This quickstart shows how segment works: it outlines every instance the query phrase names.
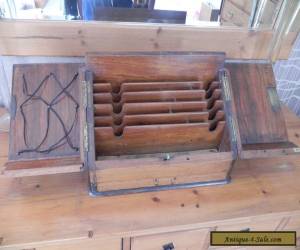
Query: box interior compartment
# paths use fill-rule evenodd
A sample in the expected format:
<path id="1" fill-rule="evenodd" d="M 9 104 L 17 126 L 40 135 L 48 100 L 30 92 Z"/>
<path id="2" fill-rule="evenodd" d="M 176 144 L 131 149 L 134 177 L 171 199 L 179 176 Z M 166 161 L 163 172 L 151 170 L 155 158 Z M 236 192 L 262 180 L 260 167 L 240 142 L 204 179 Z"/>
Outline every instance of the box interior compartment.
<path id="1" fill-rule="evenodd" d="M 223 95 L 222 84 L 219 78 L 219 73 L 224 64 L 224 53 L 170 53 L 158 54 L 152 53 L 146 54 L 133 53 L 135 54 L 113 54 L 91 55 L 87 56 L 87 67 L 93 74 L 92 87 L 89 95 L 93 107 L 92 124 L 95 155 L 96 181 L 98 186 L 102 191 L 145 187 L 225 179 L 233 158 L 230 135 L 227 125 Z M 214 161 L 218 158 L 218 164 Z"/>
<path id="2" fill-rule="evenodd" d="M 218 77 L 218 71 L 222 65 L 222 55 L 204 55 L 181 56 L 177 55 L 155 56 L 151 55 L 145 56 L 108 56 L 88 58 L 88 64 L 94 74 L 93 89 L 95 147 L 96 157 L 160 153 L 190 151 L 195 150 L 208 150 L 217 151 L 222 150 L 220 146 L 223 140 L 226 126 L 221 87 Z M 182 75 L 175 71 L 181 68 L 187 69 Z M 142 70 L 134 68 L 141 61 Z M 96 73 L 101 71 L 100 75 Z"/>

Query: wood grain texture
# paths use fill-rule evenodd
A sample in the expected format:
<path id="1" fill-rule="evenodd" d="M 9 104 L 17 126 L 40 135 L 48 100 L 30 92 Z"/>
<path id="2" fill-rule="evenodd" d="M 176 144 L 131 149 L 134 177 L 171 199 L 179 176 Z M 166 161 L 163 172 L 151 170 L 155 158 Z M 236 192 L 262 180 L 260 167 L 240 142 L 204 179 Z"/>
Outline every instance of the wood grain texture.
<path id="1" fill-rule="evenodd" d="M 74 160 L 69 164 L 67 158 L 74 159 L 78 160 L 79 152 L 79 97 L 78 70 L 81 64 L 28 64 L 26 65 L 15 65 L 13 74 L 12 103 L 10 137 L 9 161 L 7 170 L 11 169 L 16 170 L 18 163 L 20 169 L 29 168 L 38 168 L 37 164 L 44 162 L 40 167 L 49 167 L 62 164 L 71 165 L 75 164 Z M 38 161 L 30 163 L 29 159 Z M 80 160 L 76 163 L 80 166 Z M 46 159 L 49 160 L 48 164 Z"/>
<path id="2" fill-rule="evenodd" d="M 171 113 L 163 113 L 149 114 L 127 115 L 114 117 L 112 116 L 95 116 L 95 127 L 113 126 L 117 128 L 119 127 L 123 128 L 128 125 L 140 125 L 175 124 L 191 123 L 204 122 L 208 122 L 212 123 L 217 121 L 215 120 L 224 120 L 225 115 L 223 111 L 219 110 L 215 116 L 216 116 L 214 120 L 209 121 L 209 117 L 210 113 L 209 111 L 201 112 L 193 112 Z"/>
<path id="3" fill-rule="evenodd" d="M 146 114 L 165 113 L 196 112 L 203 112 L 207 111 L 213 114 L 218 110 L 221 110 L 223 107 L 223 100 L 215 100 L 213 107 L 209 108 L 210 102 L 204 101 L 195 101 L 183 102 L 185 101 L 177 102 L 155 102 L 133 103 L 124 103 L 121 110 L 118 114 L 114 113 L 113 108 L 114 108 L 112 104 L 94 104 L 94 112 L 95 116 L 103 116 L 107 115 L 118 116 L 131 115 Z"/>
<path id="4" fill-rule="evenodd" d="M 89 54 L 86 59 L 88 67 L 93 71 L 94 77 L 93 91 L 91 95 L 94 105 L 94 136 L 97 161 L 90 166 L 96 165 L 96 170 L 90 172 L 94 177 L 92 184 L 99 191 L 105 191 L 140 188 L 210 181 L 218 181 L 226 179 L 233 159 L 230 148 L 223 145 L 222 150 L 228 157 L 222 160 L 222 153 L 217 153 L 221 144 L 228 144 L 229 140 L 223 141 L 224 131 L 226 127 L 221 88 L 218 78 L 218 73 L 224 63 L 224 53 L 189 53 L 185 52 L 145 53 L 137 53 Z M 179 152 L 169 159 L 161 160 L 162 153 L 173 154 Z M 167 168 L 168 176 L 163 175 Z M 217 157 L 220 162 L 214 162 Z M 194 154 L 200 154 L 197 158 Z"/>
<path id="5" fill-rule="evenodd" d="M 175 52 L 157 53 L 152 53 L 135 53 L 89 54 L 86 59 L 88 67 L 92 70 L 94 77 L 93 96 L 95 112 L 95 142 L 97 155 L 115 155 L 153 153 L 204 149 L 217 148 L 221 141 L 225 124 L 217 122 L 225 120 L 223 111 L 217 112 L 220 108 L 221 94 L 220 85 L 217 81 L 219 69 L 223 67 L 225 53 L 179 53 Z M 199 102 L 198 110 L 202 110 L 201 114 L 192 113 L 195 108 L 193 102 Z M 178 113 L 172 114 L 173 110 Z"/>
<path id="6" fill-rule="evenodd" d="M 49 159 L 32 159 L 16 161 L 6 161 L 4 172 L 3 170 L 4 175 L 12 177 L 32 176 L 37 175 L 45 175 L 50 174 L 65 173 L 80 172 L 82 168 L 81 160 L 79 156 L 71 156 L 67 157 L 57 157 Z"/>
<path id="7" fill-rule="evenodd" d="M 261 63 L 257 64 L 248 62 L 248 63 L 237 62 L 235 63 L 226 63 L 225 67 L 229 70 L 230 74 L 234 100 L 235 101 L 239 130 L 242 144 L 271 143 L 282 142 L 287 141 L 287 134 L 283 114 L 280 106 L 280 102 L 275 89 L 275 81 L 271 64 L 265 64 Z M 269 90 L 272 90 L 272 100 L 270 99 Z"/>
<path id="8" fill-rule="evenodd" d="M 164 91 L 151 91 L 129 92 L 124 92 L 121 96 L 108 93 L 94 93 L 94 104 L 105 103 L 111 103 L 115 101 L 122 103 L 131 103 L 135 102 L 139 103 L 146 102 L 156 102 L 179 101 L 201 101 L 205 99 L 205 94 L 206 94 L 205 90 L 168 90 Z M 116 99 L 120 97 L 120 100 Z"/>
<path id="9" fill-rule="evenodd" d="M 225 55 L 224 53 L 217 53 L 193 52 L 189 53 L 185 52 L 169 52 L 155 52 L 147 53 L 126 53 L 88 54 L 86 61 L 87 65 L 94 74 L 94 78 L 95 82 L 109 82 L 113 83 L 128 82 L 136 82 L 140 81 L 144 82 L 163 81 L 200 81 L 209 82 L 215 80 L 218 70 L 223 66 Z"/>
<path id="10" fill-rule="evenodd" d="M 27 20 L 17 21 L 1 20 L 0 25 L 0 36 L 1 44 L 0 53 L 3 55 L 33 55 L 56 56 L 84 56 L 88 52 L 131 51 L 223 51 L 227 53 L 228 58 L 263 59 L 269 58 L 269 52 L 270 42 L 274 33 L 272 30 L 262 31 L 258 31 L 235 28 L 212 28 L 188 27 L 184 25 L 174 25 L 160 24 L 156 25 L 138 24 L 125 24 L 105 22 L 43 21 L 31 21 Z M 279 58 L 283 59 L 288 57 L 291 46 L 291 41 L 297 36 L 296 32 L 291 32 L 284 37 L 281 42 Z M 293 39 L 286 39 L 291 36 Z"/>
<path id="11" fill-rule="evenodd" d="M 230 152 L 219 153 L 207 151 L 196 151 L 176 153 L 169 153 L 169 159 L 166 161 L 166 155 L 161 153 L 141 156 L 125 157 L 98 157 L 96 164 L 97 187 L 99 191 L 104 191 L 156 186 L 163 185 L 171 185 L 198 182 L 221 180 L 225 179 L 230 168 L 231 168 L 232 156 Z M 143 161 L 141 166 L 141 160 Z"/>
<path id="12" fill-rule="evenodd" d="M 57 249 L 74 249 L 75 245 L 88 247 L 96 243 L 95 250 L 101 243 L 101 249 L 120 249 L 113 243 L 115 238 L 130 237 L 153 237 L 155 242 L 155 234 L 198 230 L 205 228 L 216 228 L 216 230 L 243 230 L 247 228 L 251 230 L 295 230 L 299 233 L 299 220 L 300 216 L 299 193 L 300 164 L 299 157 L 284 159 L 284 157 L 273 159 L 240 161 L 232 174 L 232 183 L 224 186 L 204 187 L 190 189 L 129 195 L 125 196 L 96 198 L 88 196 L 86 183 L 89 178 L 84 173 L 62 174 L 54 176 L 39 176 L 24 178 L 0 178 L 0 227 L 1 249 L 28 249 L 32 248 L 41 249 L 45 246 L 55 245 Z M 295 134 L 300 128 L 300 119 L 284 108 L 290 140 L 295 141 L 300 140 Z M 0 152 L 4 152 L 8 145 L 1 145 Z M 0 133 L 0 142 L 7 135 L 6 133 Z"/>
<path id="13" fill-rule="evenodd" d="M 112 155 L 135 154 L 157 153 L 164 152 L 173 152 L 194 150 L 201 149 L 217 149 L 221 141 L 225 125 L 225 121 L 220 121 L 217 127 L 214 131 L 210 131 L 210 123 L 194 123 L 172 124 L 151 125 L 135 126 L 125 126 L 123 131 L 122 136 L 116 136 L 112 127 L 99 127 L 95 128 L 95 139 L 96 153 L 99 155 Z"/>

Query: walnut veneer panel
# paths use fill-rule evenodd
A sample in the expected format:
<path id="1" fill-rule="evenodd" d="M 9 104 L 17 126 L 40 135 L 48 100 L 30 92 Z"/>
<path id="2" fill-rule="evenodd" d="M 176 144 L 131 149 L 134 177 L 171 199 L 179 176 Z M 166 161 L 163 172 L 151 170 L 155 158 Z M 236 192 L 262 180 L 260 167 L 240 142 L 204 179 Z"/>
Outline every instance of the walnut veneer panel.
<path id="1" fill-rule="evenodd" d="M 50 164 L 45 161 L 39 166 L 46 167 L 62 164 L 73 165 L 80 162 L 79 157 L 79 91 L 78 72 L 80 64 L 25 64 L 23 65 L 14 65 L 13 77 L 10 138 L 9 159 L 8 166 L 12 166 L 15 171 L 15 164 L 20 164 L 20 168 L 38 167 L 33 160 L 41 160 L 52 159 Z M 65 157 L 71 159 L 66 161 Z"/>
<path id="2" fill-rule="evenodd" d="M 275 87 L 275 81 L 271 64 L 257 63 L 250 63 L 238 61 L 233 63 L 226 63 L 225 66 L 230 72 L 232 88 L 236 107 L 237 117 L 242 144 L 270 143 L 274 143 L 287 141 L 287 133 L 283 115 Z"/>

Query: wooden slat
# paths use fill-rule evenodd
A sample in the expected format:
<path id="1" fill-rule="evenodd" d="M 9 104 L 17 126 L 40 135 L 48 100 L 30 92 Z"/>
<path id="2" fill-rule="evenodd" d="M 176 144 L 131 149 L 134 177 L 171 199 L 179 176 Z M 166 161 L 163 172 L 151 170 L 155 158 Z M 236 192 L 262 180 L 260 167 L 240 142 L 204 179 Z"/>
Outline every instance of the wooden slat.
<path id="1" fill-rule="evenodd" d="M 93 86 L 94 93 L 109 92 L 113 92 L 116 94 L 121 94 L 124 92 L 150 91 L 155 91 L 172 90 L 185 90 L 202 89 L 206 89 L 210 83 L 208 82 L 197 82 L 192 81 L 188 82 L 147 82 L 121 83 L 121 86 L 115 86 L 117 85 L 112 86 L 112 84 L 108 83 L 94 83 Z M 119 87 L 118 91 L 113 91 L 113 87 Z"/>
<path id="2" fill-rule="evenodd" d="M 269 43 L 272 38 L 273 31 L 248 31 L 247 29 L 227 28 L 210 28 L 188 27 L 184 25 L 173 25 L 159 24 L 155 25 L 139 24 L 119 24 L 107 22 L 53 21 L 16 21 L 1 20 L 0 25 L 0 40 L 3 45 L 0 49 L 0 54 L 5 55 L 27 55 L 62 56 L 83 56 L 88 52 L 119 51 L 224 51 L 229 58 L 266 59 L 269 55 L 267 51 L 269 47 Z M 289 54 L 283 53 L 281 58 L 287 58 Z M 286 53 L 291 47 L 287 45 Z"/>
<path id="3" fill-rule="evenodd" d="M 206 89 L 209 84 L 209 82 L 196 82 L 190 81 L 192 82 L 153 82 L 133 83 L 123 83 L 121 87 L 121 92 L 126 92 L 147 91 L 152 91 L 156 90 L 160 91 L 167 90 L 185 90 Z"/>
<path id="4" fill-rule="evenodd" d="M 110 92 L 112 91 L 112 87 L 110 83 L 94 83 L 93 86 L 93 92 L 95 93 Z"/>
<path id="5" fill-rule="evenodd" d="M 205 91 L 203 90 L 174 90 L 172 91 L 158 91 L 136 92 L 127 92 L 123 93 L 121 100 L 125 103 L 136 102 L 142 102 L 161 101 L 194 101 L 198 100 L 199 101 L 203 101 L 205 98 Z"/>
<path id="6" fill-rule="evenodd" d="M 114 113 L 112 104 L 94 104 L 94 111 L 96 116 L 114 115 L 122 116 L 126 114 L 130 115 L 139 114 L 167 113 L 173 112 L 171 113 L 188 112 L 199 112 L 208 110 L 208 104 L 213 106 L 209 111 L 213 114 L 218 110 L 223 108 L 223 100 L 216 100 L 212 99 L 208 102 L 206 101 L 172 102 L 155 102 L 133 103 L 124 103 L 119 113 Z M 218 98 L 218 92 L 215 98 Z"/>
<path id="7" fill-rule="evenodd" d="M 94 103 L 97 104 L 108 104 L 113 102 L 113 97 L 111 93 L 94 93 L 93 95 Z"/>
<path id="8" fill-rule="evenodd" d="M 95 116 L 99 116 L 110 115 L 113 113 L 113 106 L 110 104 L 95 104 L 94 107 L 94 112 Z"/>
<path id="9" fill-rule="evenodd" d="M 119 124 L 124 126 L 139 125 L 164 124 L 188 123 L 207 122 L 209 114 L 208 112 L 185 112 L 183 113 L 175 113 L 157 114 L 153 114 L 131 115 L 126 115 L 118 119 L 114 119 L 110 116 L 101 116 L 95 117 L 95 127 L 100 126 L 108 126 L 119 125 Z M 111 118 L 111 120 L 107 118 Z"/>
<path id="10" fill-rule="evenodd" d="M 100 155 L 115 155 L 132 154 L 153 153 L 205 149 L 216 148 L 220 143 L 224 128 L 226 122 L 220 121 L 215 131 L 209 131 L 210 123 L 201 123 L 162 125 L 130 126 L 125 127 L 121 137 L 116 137 L 114 134 L 113 128 L 109 127 L 95 128 L 95 137 L 96 153 Z"/>
<path id="11" fill-rule="evenodd" d="M 108 93 L 94 93 L 93 95 L 95 104 L 107 103 L 111 103 L 115 102 L 116 104 L 119 103 L 123 104 L 124 103 L 133 103 L 152 102 L 156 102 L 179 101 L 203 101 L 205 98 L 205 94 L 206 94 L 205 90 L 175 90 L 171 91 L 156 91 L 134 92 L 124 92 L 121 96 Z"/>
<path id="12" fill-rule="evenodd" d="M 127 115 L 144 114 L 162 113 L 166 113 L 189 112 L 187 111 L 196 112 L 207 111 L 207 101 L 193 101 L 191 102 L 155 102 L 133 103 L 125 103 L 123 106 L 120 114 L 121 116 L 127 114 Z M 95 104 L 95 115 L 113 115 L 113 106 L 110 104 Z M 223 101 L 218 101 L 221 102 Z"/>

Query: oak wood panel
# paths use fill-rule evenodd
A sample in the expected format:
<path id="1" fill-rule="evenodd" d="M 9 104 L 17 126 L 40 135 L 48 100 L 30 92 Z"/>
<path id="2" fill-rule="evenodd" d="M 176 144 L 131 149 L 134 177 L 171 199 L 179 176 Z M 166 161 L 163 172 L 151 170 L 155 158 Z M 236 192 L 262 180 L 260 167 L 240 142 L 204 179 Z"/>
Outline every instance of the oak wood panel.
<path id="1" fill-rule="evenodd" d="M 156 91 L 171 90 L 182 90 L 203 89 L 207 89 L 209 82 L 197 81 L 192 81 L 188 82 L 138 82 L 126 83 L 128 82 L 122 83 L 120 87 L 116 84 L 106 83 L 94 83 L 93 87 L 94 91 L 94 93 L 101 91 L 106 92 L 112 92 L 122 94 L 120 93 L 127 92 L 147 91 L 151 91 L 158 90 Z"/>
<path id="2" fill-rule="evenodd" d="M 226 63 L 225 67 L 229 70 L 230 74 L 233 93 L 233 97 L 235 102 L 236 108 L 238 124 L 242 144 L 269 143 L 283 142 L 287 140 L 287 134 L 283 114 L 280 105 L 278 96 L 275 87 L 275 80 L 274 78 L 271 64 L 257 63 L 258 64 L 252 63 L 232 62 L 234 63 Z M 269 90 L 272 90 L 272 97 L 269 96 Z"/>
<path id="3" fill-rule="evenodd" d="M 133 126 L 126 126 L 121 137 L 114 136 L 113 127 L 99 127 L 95 128 L 95 146 L 97 155 L 112 155 L 135 154 L 181 151 L 204 149 L 215 149 L 220 143 L 225 125 L 225 121 L 220 121 L 214 131 L 209 131 L 210 125 L 209 123 L 172 124 L 155 125 Z"/>
<path id="4" fill-rule="evenodd" d="M 119 53 L 111 54 L 107 53 L 97 54 L 88 54 L 86 61 L 87 65 L 94 74 L 94 78 L 95 82 L 102 81 L 114 83 L 128 82 L 173 81 L 202 81 L 209 82 L 215 80 L 219 69 L 223 66 L 225 54 L 223 53 L 214 53 L 196 52 L 186 53 L 174 52 L 170 53 L 166 52 L 154 53 L 156 52 L 148 53 L 144 52 L 142 53 Z"/>
<path id="5" fill-rule="evenodd" d="M 170 112 L 174 113 L 187 112 L 199 112 L 208 111 L 214 114 L 218 110 L 223 108 L 223 100 L 215 100 L 211 109 L 208 109 L 208 104 L 211 104 L 206 101 L 200 101 L 178 102 L 160 102 L 154 103 L 156 102 L 140 103 L 124 103 L 122 107 L 121 112 L 117 114 L 113 112 L 113 105 L 109 104 L 94 104 L 94 110 L 95 116 L 113 115 L 117 116 L 142 114 L 164 113 L 168 113 Z"/>
<path id="6" fill-rule="evenodd" d="M 112 92 L 112 85 L 109 83 L 94 83 L 93 86 L 93 92 L 95 93 L 99 93 L 104 92 L 104 93 L 108 92 Z"/>
<path id="7" fill-rule="evenodd" d="M 18 153 L 20 151 L 37 147 L 46 135 L 46 139 L 38 150 L 45 150 L 66 134 L 60 122 L 60 118 L 67 131 L 71 130 L 68 134 L 71 142 L 74 147 L 79 147 L 79 122 L 76 118 L 76 105 L 79 105 L 79 95 L 78 72 L 80 64 L 28 64 L 26 65 L 15 65 L 13 73 L 12 99 L 12 114 L 10 134 L 10 149 L 9 160 L 16 160 L 25 159 L 48 158 L 59 156 L 77 156 L 79 152 L 71 148 L 67 143 L 47 153 L 30 152 Z M 24 139 L 24 133 L 26 138 L 28 146 L 26 146 Z M 50 111 L 47 104 L 51 105 Z M 66 88 L 65 93 L 62 88 Z M 79 117 L 79 112 L 77 109 L 77 114 Z M 32 94 L 35 97 L 31 98 Z M 23 120 L 22 111 L 24 115 Z"/>
<path id="8" fill-rule="evenodd" d="M 170 153 L 168 161 L 164 154 L 143 155 L 143 165 L 140 166 L 141 156 L 128 157 L 122 156 L 117 158 L 109 157 L 98 157 L 96 162 L 97 180 L 97 186 L 99 191 L 115 190 L 163 185 L 170 185 L 186 183 L 199 182 L 214 180 L 221 180 L 226 178 L 227 173 L 231 167 L 232 157 L 231 152 L 217 153 L 218 152 L 213 153 L 208 150 L 201 151 L 196 151 L 176 153 Z"/>
<path id="9" fill-rule="evenodd" d="M 165 124 L 191 123 L 202 122 L 207 122 L 209 114 L 208 112 L 187 112 L 183 113 L 152 114 L 132 115 L 126 115 L 122 117 L 118 118 L 114 118 L 111 116 L 95 116 L 95 127 L 114 126 L 119 126 L 123 127 L 130 125 L 142 125 Z M 223 117 L 225 112 L 220 111 Z"/>
<path id="10" fill-rule="evenodd" d="M 172 101 L 194 101 L 198 100 L 201 101 L 205 99 L 205 94 L 206 94 L 205 90 L 172 90 L 168 91 L 152 91 L 130 92 L 125 92 L 120 95 L 116 95 L 112 93 L 94 93 L 94 104 L 105 103 L 118 102 L 122 103 L 126 103 L 139 102 L 137 103 L 146 102 L 158 102 L 163 101 L 161 102 Z"/>
<path id="11" fill-rule="evenodd" d="M 80 171 L 81 163 L 79 156 L 79 95 L 78 72 L 80 64 L 73 63 L 67 64 L 38 64 L 14 65 L 13 76 L 11 116 L 9 160 L 6 166 L 6 172 L 13 170 L 13 175 L 45 174 L 70 171 Z M 27 173 L 25 169 L 29 170 Z M 16 172 L 20 169 L 19 173 Z"/>
<path id="12" fill-rule="evenodd" d="M 189 82 L 151 82 L 131 83 L 123 83 L 121 87 L 121 92 L 125 92 L 146 91 L 157 90 L 161 91 L 166 90 L 189 90 L 202 89 L 206 90 L 209 84 L 209 82 L 205 82 L 201 81 L 197 82 L 191 81 Z"/>
<path id="13" fill-rule="evenodd" d="M 225 114 L 223 110 L 219 110 L 215 113 L 211 112 L 212 111 L 194 112 L 168 113 L 144 114 L 131 115 L 113 116 L 95 116 L 95 127 L 115 126 L 117 127 L 119 126 L 124 128 L 125 126 L 140 125 L 168 124 L 177 124 L 190 123 L 205 122 L 214 123 L 220 120 L 224 120 Z M 209 117 L 213 117 L 210 119 L 209 121 Z"/>
<path id="14" fill-rule="evenodd" d="M 300 170 L 299 156 L 285 161 L 283 157 L 273 159 L 240 161 L 233 170 L 231 184 L 223 186 L 205 187 L 130 195 L 124 196 L 95 198 L 88 196 L 86 183 L 88 178 L 84 173 L 60 174 L 53 176 L 39 176 L 23 178 L 0 178 L 0 238 L 2 238 L 1 247 L 9 249 L 16 249 L 37 248 L 54 242 L 64 244 L 71 241 L 90 239 L 88 235 L 94 234 L 91 240 L 102 239 L 109 239 L 113 237 L 131 237 L 170 232 L 228 225 L 240 224 L 257 218 L 262 220 L 289 217 L 291 223 L 295 222 L 298 226 L 296 219 L 300 216 L 299 196 L 300 190 L 299 184 Z M 284 113 L 287 118 L 288 130 L 292 127 L 293 131 L 288 134 L 298 140 L 294 133 L 300 129 L 300 119 L 284 108 Z M 7 134 L 0 132 L 0 141 Z M 4 150 L 2 145 L 0 152 Z M 289 230 L 288 226 L 283 230 Z M 59 249 L 70 249 L 67 247 Z"/>

